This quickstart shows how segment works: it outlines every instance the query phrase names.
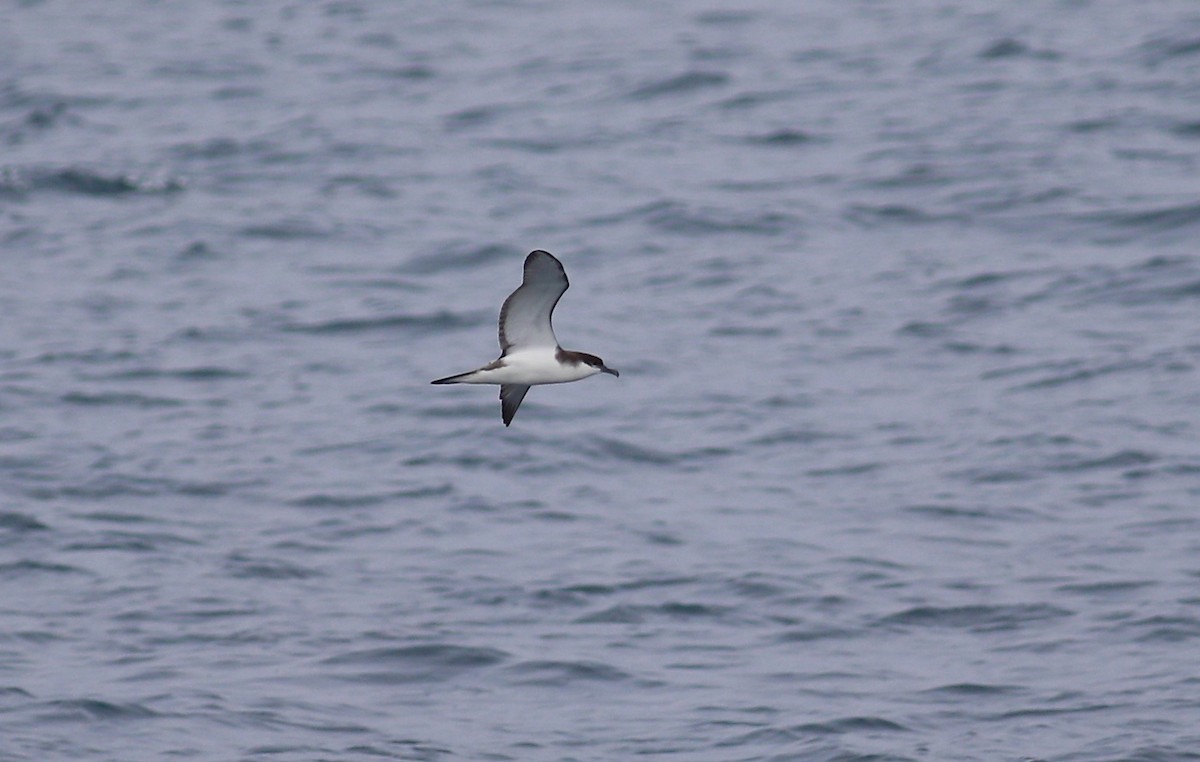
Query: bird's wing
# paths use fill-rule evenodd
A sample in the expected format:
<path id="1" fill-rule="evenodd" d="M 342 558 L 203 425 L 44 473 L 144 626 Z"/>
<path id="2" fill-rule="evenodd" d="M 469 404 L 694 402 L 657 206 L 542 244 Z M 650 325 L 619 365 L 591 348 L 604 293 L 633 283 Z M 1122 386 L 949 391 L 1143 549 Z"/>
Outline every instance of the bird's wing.
<path id="1" fill-rule="evenodd" d="M 530 387 L 529 385 L 517 384 L 504 384 L 500 386 L 500 399 L 502 403 L 502 415 L 503 421 L 506 426 L 510 424 Z"/>
<path id="2" fill-rule="evenodd" d="M 503 356 L 514 350 L 529 347 L 558 347 L 557 340 L 553 331 L 551 319 L 554 308 L 569 285 L 563 266 L 557 259 L 546 251 L 536 250 L 529 254 L 524 263 L 523 283 L 505 301 L 500 312 L 499 327 L 499 338 Z"/>

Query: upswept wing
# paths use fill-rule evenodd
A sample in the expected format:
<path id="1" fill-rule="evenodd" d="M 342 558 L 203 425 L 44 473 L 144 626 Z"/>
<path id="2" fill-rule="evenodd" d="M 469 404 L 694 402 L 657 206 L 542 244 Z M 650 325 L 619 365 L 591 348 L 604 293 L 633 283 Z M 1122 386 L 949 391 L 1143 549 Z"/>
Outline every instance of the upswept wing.
<path id="1" fill-rule="evenodd" d="M 529 254 L 524 263 L 523 283 L 505 301 L 501 310 L 499 324 L 499 338 L 503 356 L 517 349 L 529 347 L 557 347 L 558 343 L 552 328 L 551 318 L 554 308 L 569 285 L 563 266 L 554 256 L 545 251 L 535 250 Z"/>

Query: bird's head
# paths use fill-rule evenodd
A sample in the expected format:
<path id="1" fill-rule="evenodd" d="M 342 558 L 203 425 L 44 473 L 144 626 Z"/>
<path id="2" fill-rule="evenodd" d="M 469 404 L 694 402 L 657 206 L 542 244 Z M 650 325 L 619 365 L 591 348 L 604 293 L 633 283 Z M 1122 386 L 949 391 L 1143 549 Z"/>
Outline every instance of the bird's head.
<path id="1" fill-rule="evenodd" d="M 619 372 L 615 369 L 607 367 L 601 358 L 587 353 L 576 353 L 582 362 L 591 367 L 598 369 L 600 372 L 610 374 L 619 377 Z"/>

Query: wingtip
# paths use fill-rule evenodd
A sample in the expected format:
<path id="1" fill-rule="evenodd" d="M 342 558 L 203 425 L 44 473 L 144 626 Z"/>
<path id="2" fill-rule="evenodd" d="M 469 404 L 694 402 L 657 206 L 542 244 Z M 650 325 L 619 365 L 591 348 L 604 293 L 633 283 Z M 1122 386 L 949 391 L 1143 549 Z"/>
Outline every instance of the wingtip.
<path id="1" fill-rule="evenodd" d="M 565 269 L 562 263 L 556 256 L 545 250 L 541 249 L 537 249 L 530 252 L 525 259 L 525 267 L 530 266 L 537 258 L 544 257 L 555 264 L 565 278 Z"/>

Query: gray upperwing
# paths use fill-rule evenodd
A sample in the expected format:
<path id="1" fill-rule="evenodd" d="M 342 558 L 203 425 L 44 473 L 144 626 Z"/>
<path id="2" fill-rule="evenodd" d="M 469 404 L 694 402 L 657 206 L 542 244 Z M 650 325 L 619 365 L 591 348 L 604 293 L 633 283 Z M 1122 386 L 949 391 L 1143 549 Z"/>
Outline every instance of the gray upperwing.
<path id="1" fill-rule="evenodd" d="M 551 321 L 553 311 L 558 301 L 570 285 L 562 265 L 553 255 L 545 251 L 535 250 L 529 254 L 524 263 L 523 282 L 505 301 L 500 312 L 499 327 L 499 338 L 503 356 L 512 349 L 539 346 L 558 347 Z"/>
<path id="2" fill-rule="evenodd" d="M 504 384 L 500 386 L 499 397 L 502 403 L 502 417 L 505 425 L 509 426 L 530 387 L 529 385 L 511 384 Z"/>

